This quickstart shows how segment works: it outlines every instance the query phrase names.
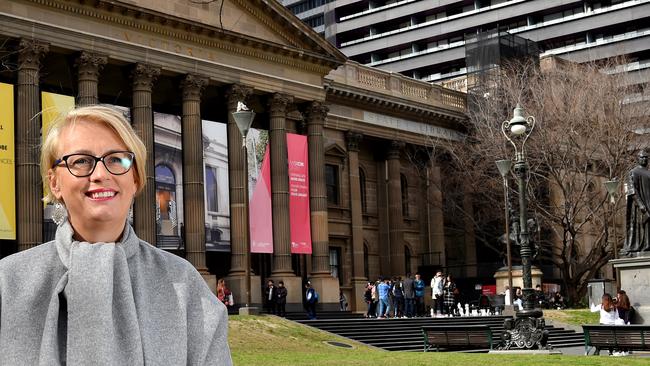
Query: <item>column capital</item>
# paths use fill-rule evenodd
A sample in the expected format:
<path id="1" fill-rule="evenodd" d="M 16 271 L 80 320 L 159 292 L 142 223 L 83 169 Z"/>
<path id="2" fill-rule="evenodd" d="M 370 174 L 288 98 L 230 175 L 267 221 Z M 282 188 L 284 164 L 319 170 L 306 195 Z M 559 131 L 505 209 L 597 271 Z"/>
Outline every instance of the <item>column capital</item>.
<path id="1" fill-rule="evenodd" d="M 354 152 L 358 152 L 359 150 L 359 144 L 363 138 L 363 134 L 359 132 L 353 131 L 348 131 L 346 134 L 347 145 L 348 151 Z"/>
<path id="2" fill-rule="evenodd" d="M 107 56 L 105 55 L 94 53 L 87 51 L 81 51 L 80 56 L 75 60 L 75 65 L 78 69 L 79 75 L 97 78 L 99 74 L 99 72 L 107 62 L 108 60 Z"/>
<path id="3" fill-rule="evenodd" d="M 307 108 L 306 110 L 307 124 L 313 124 L 317 123 L 319 124 L 323 124 L 327 116 L 329 111 L 329 107 L 328 107 L 323 103 L 319 101 L 313 101 Z"/>
<path id="4" fill-rule="evenodd" d="M 245 103 L 252 94 L 254 88 L 240 84 L 233 84 L 227 89 L 226 93 L 228 106 L 229 109 L 234 110 L 237 108 L 237 103 L 241 101 Z"/>
<path id="5" fill-rule="evenodd" d="M 29 39 L 21 39 L 19 43 L 18 50 L 18 57 L 19 69 L 38 69 L 40 64 L 40 60 L 49 50 L 49 44 L 41 41 Z"/>
<path id="6" fill-rule="evenodd" d="M 131 72 L 131 76 L 133 80 L 133 88 L 138 89 L 151 91 L 152 88 L 155 81 L 160 74 L 161 70 L 160 67 L 148 64 L 142 63 L 137 63 Z"/>
<path id="7" fill-rule="evenodd" d="M 271 114 L 285 114 L 287 109 L 288 105 L 293 102 L 293 97 L 289 95 L 281 93 L 274 93 L 269 101 L 269 105 Z"/>
<path id="8" fill-rule="evenodd" d="M 203 76 L 195 74 L 187 74 L 180 84 L 184 100 L 192 99 L 196 100 L 200 100 L 203 88 L 208 84 L 209 79 Z"/>
<path id="9" fill-rule="evenodd" d="M 402 150 L 405 146 L 405 142 L 395 140 L 391 140 L 389 144 L 389 147 L 387 153 L 387 159 L 399 159 Z"/>

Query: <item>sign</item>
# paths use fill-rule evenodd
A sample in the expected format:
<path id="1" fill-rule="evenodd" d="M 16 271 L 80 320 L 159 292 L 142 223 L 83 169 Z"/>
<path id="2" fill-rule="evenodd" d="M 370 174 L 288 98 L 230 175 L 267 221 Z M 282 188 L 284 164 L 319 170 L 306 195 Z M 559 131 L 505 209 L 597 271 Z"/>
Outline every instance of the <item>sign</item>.
<path id="1" fill-rule="evenodd" d="M 273 253 L 272 210 L 271 185 L 270 163 L 269 146 L 267 145 L 263 158 L 261 170 L 249 204 L 249 209 L 251 253 Z"/>
<path id="2" fill-rule="evenodd" d="M 310 223 L 309 187 L 308 164 L 308 151 L 307 136 L 294 134 L 287 134 L 288 164 L 289 186 L 289 206 L 291 234 L 291 254 L 312 254 L 312 249 Z"/>
<path id="3" fill-rule="evenodd" d="M 14 109 L 13 86 L 8 84 L 0 83 L 0 239 L 15 240 L 16 236 L 15 189 L 15 158 L 14 135 Z"/>

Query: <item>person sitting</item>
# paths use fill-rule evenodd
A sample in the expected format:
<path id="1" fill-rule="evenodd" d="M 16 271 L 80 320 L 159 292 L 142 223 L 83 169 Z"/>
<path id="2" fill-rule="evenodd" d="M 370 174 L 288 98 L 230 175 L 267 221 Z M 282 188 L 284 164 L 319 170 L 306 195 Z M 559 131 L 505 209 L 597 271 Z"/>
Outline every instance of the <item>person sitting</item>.
<path id="1" fill-rule="evenodd" d="M 139 239 L 127 219 L 136 195 L 142 191 L 151 172 L 146 172 L 147 153 L 145 146 L 120 111 L 102 106 L 87 106 L 71 110 L 65 117 L 55 122 L 45 134 L 41 152 L 41 176 L 45 184 L 45 203 L 56 203 L 53 218 L 57 226 L 54 240 L 4 258 L 0 263 L 0 350 L 0 365 L 232 365 L 227 336 L 227 307 L 215 296 L 194 266 L 185 260 Z"/>
<path id="2" fill-rule="evenodd" d="M 619 317 L 618 312 L 610 294 L 606 293 L 602 295 L 601 304 L 596 305 L 592 303 L 590 307 L 591 312 L 600 312 L 600 317 L 599 324 L 604 325 L 612 325 L 621 324 L 622 322 Z M 609 354 L 614 356 L 613 348 L 609 347 Z"/>

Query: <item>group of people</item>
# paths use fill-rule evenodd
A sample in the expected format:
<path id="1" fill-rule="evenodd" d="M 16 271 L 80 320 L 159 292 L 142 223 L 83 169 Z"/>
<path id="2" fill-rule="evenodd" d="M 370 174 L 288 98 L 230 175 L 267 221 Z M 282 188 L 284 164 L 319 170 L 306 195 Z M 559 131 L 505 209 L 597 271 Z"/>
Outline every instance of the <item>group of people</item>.
<path id="1" fill-rule="evenodd" d="M 278 281 L 277 287 L 274 280 L 268 279 L 267 285 L 264 289 L 264 305 L 267 313 L 284 317 L 286 316 L 286 308 L 288 292 L 283 281 Z M 319 298 L 318 292 L 312 286 L 311 281 L 307 281 L 304 285 L 305 289 L 303 301 L 303 305 L 307 313 L 308 319 L 316 319 L 316 308 Z"/>
<path id="2" fill-rule="evenodd" d="M 367 307 L 366 318 L 405 318 L 426 316 L 424 299 L 426 285 L 418 272 L 414 279 L 409 272 L 404 279 L 400 277 L 386 278 L 380 278 L 375 282 L 368 282 L 365 288 L 364 297 Z M 434 312 L 438 314 L 454 314 L 458 300 L 459 291 L 451 275 L 443 276 L 441 271 L 431 280 L 432 296 L 434 304 Z"/>
<path id="3" fill-rule="evenodd" d="M 618 290 L 615 299 L 608 293 L 603 294 L 600 305 L 591 304 L 591 312 L 600 312 L 600 318 L 599 323 L 605 325 L 626 325 L 630 324 L 633 309 L 629 298 L 624 290 Z M 609 354 L 613 356 L 625 356 L 629 354 L 629 350 L 623 348 L 616 350 L 609 348 Z"/>

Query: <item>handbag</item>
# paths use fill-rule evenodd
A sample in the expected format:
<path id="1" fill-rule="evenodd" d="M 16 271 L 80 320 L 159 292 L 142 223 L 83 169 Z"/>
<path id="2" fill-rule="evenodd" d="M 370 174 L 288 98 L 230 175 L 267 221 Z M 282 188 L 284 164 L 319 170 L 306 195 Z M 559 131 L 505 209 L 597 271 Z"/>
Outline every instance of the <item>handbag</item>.
<path id="1" fill-rule="evenodd" d="M 232 293 L 228 295 L 228 304 L 226 305 L 233 306 L 234 304 L 234 299 Z"/>

